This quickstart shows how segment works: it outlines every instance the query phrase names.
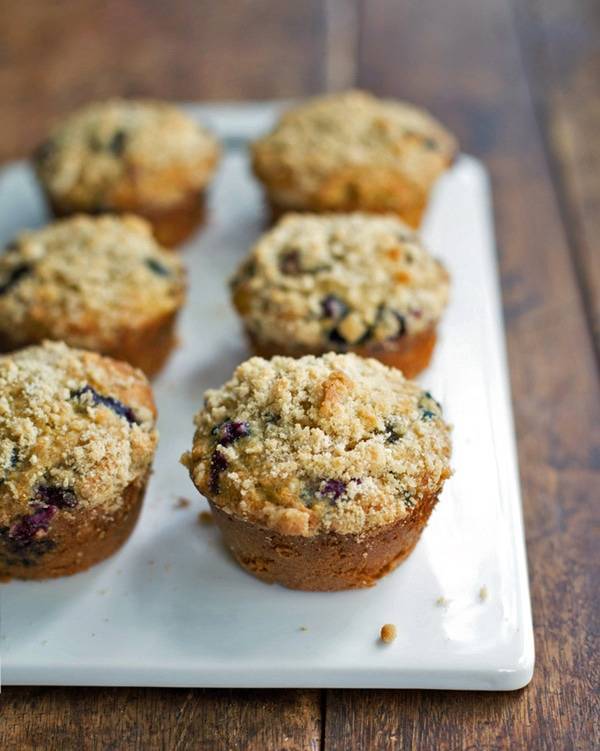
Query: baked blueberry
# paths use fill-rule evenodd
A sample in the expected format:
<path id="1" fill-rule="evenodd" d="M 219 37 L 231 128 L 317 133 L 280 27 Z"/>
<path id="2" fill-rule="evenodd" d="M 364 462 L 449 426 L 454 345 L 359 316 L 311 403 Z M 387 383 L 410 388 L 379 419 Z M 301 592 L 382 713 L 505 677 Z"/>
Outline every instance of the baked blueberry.
<path id="1" fill-rule="evenodd" d="M 104 406 L 111 410 L 116 414 L 126 419 L 130 423 L 138 423 L 132 408 L 124 404 L 114 397 L 101 395 L 90 385 L 85 386 L 71 392 L 71 396 L 76 399 L 80 399 L 88 394 L 91 402 L 94 406 Z"/>
<path id="2" fill-rule="evenodd" d="M 0 279 L 0 295 L 6 295 L 12 288 L 16 286 L 21 279 L 29 274 L 31 270 L 31 268 L 29 264 L 22 263 L 11 267 L 9 266 L 7 271 L 5 270 L 3 275 Z"/>

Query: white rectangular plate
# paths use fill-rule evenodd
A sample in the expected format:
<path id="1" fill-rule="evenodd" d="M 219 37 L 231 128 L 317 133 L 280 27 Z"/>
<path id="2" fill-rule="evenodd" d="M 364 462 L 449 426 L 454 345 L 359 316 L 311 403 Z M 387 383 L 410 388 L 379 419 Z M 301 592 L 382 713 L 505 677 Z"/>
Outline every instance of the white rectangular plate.
<path id="1" fill-rule="evenodd" d="M 238 105 L 189 108 L 223 136 L 227 149 L 212 193 L 208 224 L 182 252 L 190 275 L 190 298 L 180 323 L 181 346 L 155 384 L 161 441 L 141 520 L 128 544 L 115 557 L 78 576 L 36 583 L 10 583 L 0 588 L 2 677 L 5 684 L 255 687 L 361 687 L 513 690 L 526 684 L 532 676 L 534 653 L 518 476 L 505 356 L 488 179 L 481 164 L 464 155 L 438 185 L 424 228 L 425 243 L 445 262 L 452 275 L 452 299 L 443 322 L 434 362 L 421 380 L 443 404 L 446 417 L 454 426 L 453 475 L 415 552 L 402 566 L 371 589 L 338 593 L 304 593 L 264 584 L 242 571 L 223 548 L 216 528 L 197 524 L 198 511 L 206 507 L 177 459 L 191 445 L 193 413 L 200 407 L 205 388 L 219 386 L 248 354 L 229 301 L 226 281 L 265 223 L 259 189 L 250 175 L 243 142 L 266 129 L 274 117 L 275 105 Z M 0 241 L 5 241 L 14 231 L 42 224 L 47 219 L 28 167 L 16 163 L 0 173 Z M 397 624 L 398 638 L 388 646 L 378 641 L 380 627 L 388 622 Z M 193 499 L 189 508 L 175 508 L 180 497 Z"/>

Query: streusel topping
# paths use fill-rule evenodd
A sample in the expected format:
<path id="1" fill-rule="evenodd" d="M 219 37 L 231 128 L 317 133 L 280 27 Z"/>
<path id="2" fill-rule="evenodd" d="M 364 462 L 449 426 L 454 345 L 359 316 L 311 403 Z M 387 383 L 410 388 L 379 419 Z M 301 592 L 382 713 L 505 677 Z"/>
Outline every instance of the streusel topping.
<path id="1" fill-rule="evenodd" d="M 83 208 L 123 208 L 122 203 L 131 203 L 132 193 L 137 201 L 146 201 L 150 204 L 168 204 L 182 197 L 190 190 L 202 188 L 208 181 L 215 167 L 219 151 L 215 138 L 175 106 L 158 101 L 114 99 L 89 105 L 73 113 L 52 130 L 49 137 L 36 151 L 34 159 L 39 175 L 53 197 Z"/>
<path id="2" fill-rule="evenodd" d="M 356 213 L 331 215 L 289 214 L 259 240 L 232 282 L 234 300 L 248 330 L 262 341 L 339 350 L 349 345 L 378 344 L 430 329 L 439 319 L 448 300 L 449 278 L 442 264 L 427 253 L 415 232 L 396 217 L 381 217 Z"/>
<path id="3" fill-rule="evenodd" d="M 405 102 L 377 98 L 363 91 L 349 91 L 311 99 L 285 113 L 273 130 L 253 145 L 254 163 L 259 175 L 268 181 L 271 177 L 276 183 L 293 183 L 294 187 L 308 194 L 316 192 L 324 179 L 348 167 L 366 166 L 372 169 L 383 168 L 397 169 L 407 176 L 417 185 L 427 187 L 435 176 L 451 162 L 457 148 L 456 140 L 442 125 L 426 112 Z"/>
<path id="4" fill-rule="evenodd" d="M 143 477 L 150 468 L 158 438 L 155 426 L 156 413 L 149 384 L 142 373 L 126 365 L 92 353 L 71 349 L 62 343 L 44 343 L 0 358 L 0 528 L 9 526 L 17 520 L 49 509 L 66 511 L 78 507 L 110 513 L 118 507 L 122 493 L 129 484 Z"/>
<path id="5" fill-rule="evenodd" d="M 269 361 L 255 357 L 241 364 L 224 387 L 206 392 L 204 408 L 195 416 L 196 431 L 192 451 L 181 457 L 198 489 L 226 512 L 286 534 L 309 536 L 324 532 L 360 534 L 404 517 L 427 497 L 438 494 L 449 474 L 450 430 L 443 420 L 440 405 L 417 384 L 405 379 L 400 372 L 371 359 L 330 353 L 321 357 L 308 356 L 298 359 L 276 356 Z"/>
<path id="6" fill-rule="evenodd" d="M 27 342 L 46 338 L 69 341 L 72 345 L 92 349 L 114 345 L 123 330 L 145 325 L 182 307 L 185 291 L 185 271 L 177 255 L 162 249 L 154 239 L 148 222 L 133 216 L 108 216 L 98 217 L 78 216 L 71 219 L 56 222 L 41 230 L 22 233 L 0 256 L 0 333 L 5 332 L 11 341 Z"/>

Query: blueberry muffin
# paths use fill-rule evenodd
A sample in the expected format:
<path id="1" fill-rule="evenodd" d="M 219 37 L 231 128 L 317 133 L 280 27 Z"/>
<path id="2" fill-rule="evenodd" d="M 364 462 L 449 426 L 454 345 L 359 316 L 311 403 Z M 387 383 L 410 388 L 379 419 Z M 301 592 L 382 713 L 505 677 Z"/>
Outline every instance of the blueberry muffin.
<path id="1" fill-rule="evenodd" d="M 62 343 L 47 343 L 0 357 L 0 579 L 41 579 L 71 574 L 81 571 L 113 554 L 128 538 L 138 517 L 157 442 L 156 412 L 150 387 L 142 373 L 123 363 L 89 352 L 71 349 Z"/>
<path id="2" fill-rule="evenodd" d="M 372 359 L 330 353 L 321 357 L 251 359 L 240 365 L 224 387 L 206 392 L 204 407 L 195 417 L 196 430 L 192 450 L 181 458 L 198 490 L 207 497 L 227 545 L 243 567 L 262 580 L 304 590 L 334 590 L 370 586 L 404 560 L 414 548 L 449 475 L 450 435 L 439 405 L 431 395 L 396 371 Z"/>
<path id="3" fill-rule="evenodd" d="M 152 225 L 157 238 L 163 245 L 172 246 L 182 242 L 201 221 L 203 214 L 203 195 L 218 162 L 219 148 L 214 137 L 177 108 L 166 103 L 153 101 L 116 99 L 89 105 L 73 113 L 54 128 L 47 139 L 34 151 L 33 162 L 38 178 L 55 215 L 62 216 L 77 213 L 131 212 L 145 217 Z"/>
<path id="4" fill-rule="evenodd" d="M 415 228 L 419 226 L 433 184 L 454 160 L 458 148 L 454 137 L 429 114 L 405 102 L 379 99 L 362 91 L 352 91 L 315 98 L 286 112 L 270 133 L 254 143 L 252 150 L 254 172 L 262 183 L 275 216 L 290 210 L 320 212 L 341 211 L 394 212 Z"/>
<path id="5" fill-rule="evenodd" d="M 277 354 L 295 356 L 336 351 L 350 351 L 377 358 L 386 364 L 400 368 L 410 378 L 428 365 L 436 340 L 436 327 L 448 300 L 449 278 L 442 264 L 429 255 L 412 229 L 394 216 L 356 214 L 289 214 L 259 240 L 232 281 L 233 300 L 256 354 L 267 357 Z"/>
<path id="6" fill-rule="evenodd" d="M 0 256 L 0 350 L 5 352 L 48 339 L 65 341 L 69 345 L 97 351 L 140 367 L 150 376 L 161 368 L 176 342 L 175 331 L 176 318 L 185 298 L 185 275 L 181 260 L 158 245 L 147 222 L 134 216 L 76 217 L 55 222 L 42 230 L 23 233 Z"/>

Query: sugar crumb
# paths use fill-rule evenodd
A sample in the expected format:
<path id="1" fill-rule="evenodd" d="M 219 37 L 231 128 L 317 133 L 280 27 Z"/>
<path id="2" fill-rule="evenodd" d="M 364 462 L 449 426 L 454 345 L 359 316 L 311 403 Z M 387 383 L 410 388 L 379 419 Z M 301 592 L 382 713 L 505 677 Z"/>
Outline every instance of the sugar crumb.
<path id="1" fill-rule="evenodd" d="M 184 497 L 179 497 L 176 502 L 173 506 L 174 509 L 181 509 L 188 508 L 190 505 L 190 500 Z"/>
<path id="2" fill-rule="evenodd" d="M 381 627 L 380 636 L 381 640 L 385 643 L 392 643 L 396 638 L 397 634 L 397 630 L 394 624 L 387 623 Z"/>
<path id="3" fill-rule="evenodd" d="M 478 598 L 480 602 L 484 602 L 488 599 L 489 595 L 488 589 L 486 586 L 482 586 L 479 590 L 478 594 Z"/>
<path id="4" fill-rule="evenodd" d="M 441 596 L 436 599 L 435 604 L 437 607 L 441 607 L 446 608 L 449 606 L 450 602 L 451 601 L 446 598 L 447 597 Z"/>

